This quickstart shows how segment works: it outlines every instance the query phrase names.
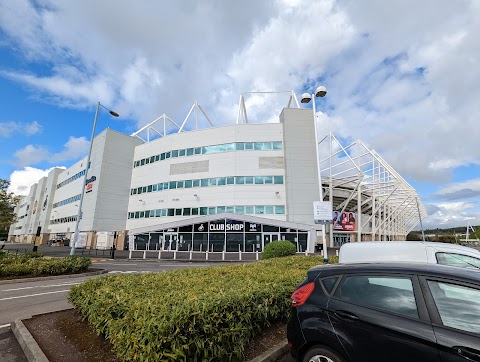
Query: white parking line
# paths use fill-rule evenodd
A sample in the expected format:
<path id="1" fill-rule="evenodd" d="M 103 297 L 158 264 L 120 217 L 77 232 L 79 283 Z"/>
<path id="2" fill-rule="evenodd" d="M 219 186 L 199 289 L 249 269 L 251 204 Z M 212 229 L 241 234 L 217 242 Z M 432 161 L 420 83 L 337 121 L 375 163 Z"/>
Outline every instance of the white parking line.
<path id="1" fill-rule="evenodd" d="M 108 262 L 97 262 L 93 264 L 98 265 L 110 265 L 127 266 L 135 266 L 139 264 L 123 264 L 112 262 L 106 263 Z"/>
<path id="2" fill-rule="evenodd" d="M 56 291 L 41 293 L 20 296 L 10 297 L 0 299 L 0 301 L 10 300 L 15 299 L 31 297 L 45 295 L 58 293 L 67 292 L 70 290 L 62 290 L 60 291 Z"/>
<path id="3" fill-rule="evenodd" d="M 10 324 L 3 324 L 5 325 L 0 325 L 0 328 L 9 327 L 12 325 Z"/>
<path id="4" fill-rule="evenodd" d="M 14 291 L 28 289 L 39 288 L 43 288 L 56 287 L 73 285 L 82 284 L 79 282 L 75 282 L 73 283 L 65 283 L 61 284 L 45 285 L 38 286 L 24 287 L 11 289 L 7 289 L 3 290 L 5 292 L 10 291 Z"/>

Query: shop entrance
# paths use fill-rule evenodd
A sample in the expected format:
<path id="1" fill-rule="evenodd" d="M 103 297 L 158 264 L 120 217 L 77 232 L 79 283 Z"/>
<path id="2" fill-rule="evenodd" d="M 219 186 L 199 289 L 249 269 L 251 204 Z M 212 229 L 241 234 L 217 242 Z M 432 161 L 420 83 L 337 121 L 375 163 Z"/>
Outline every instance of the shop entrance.
<path id="1" fill-rule="evenodd" d="M 162 250 L 165 251 L 172 251 L 176 250 L 178 241 L 178 233 L 164 233 L 164 236 L 162 242 Z"/>
<path id="2" fill-rule="evenodd" d="M 335 234 L 334 232 L 333 237 L 333 247 L 341 247 L 343 244 L 348 243 L 351 241 L 350 234 Z"/>
<path id="3" fill-rule="evenodd" d="M 264 247 L 271 242 L 279 240 L 280 238 L 278 233 L 263 233 L 263 241 L 262 250 L 264 250 Z"/>

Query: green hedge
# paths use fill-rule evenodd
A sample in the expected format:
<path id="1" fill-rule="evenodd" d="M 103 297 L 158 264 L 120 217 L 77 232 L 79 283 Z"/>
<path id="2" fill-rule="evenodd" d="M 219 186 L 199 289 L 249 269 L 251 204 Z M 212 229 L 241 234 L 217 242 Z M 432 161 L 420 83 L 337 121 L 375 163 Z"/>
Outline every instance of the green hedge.
<path id="1" fill-rule="evenodd" d="M 313 256 L 294 256 L 267 260 L 249 264 L 241 264 L 203 268 L 193 268 L 157 273 L 118 275 L 91 279 L 71 289 L 67 299 L 79 310 L 98 333 L 103 335 L 113 344 L 114 352 L 125 361 L 222 361 L 240 359 L 247 344 L 260 330 L 277 321 L 286 320 L 290 313 L 290 295 L 298 284 L 304 279 L 309 268 L 322 263 L 322 258 Z"/>
<path id="2" fill-rule="evenodd" d="M 274 241 L 266 245 L 262 253 L 262 260 L 273 258 L 283 257 L 288 256 L 292 256 L 296 254 L 296 246 L 291 242 L 287 240 L 277 240 L 279 241 Z"/>
<path id="3" fill-rule="evenodd" d="M 82 272 L 86 270 L 90 267 L 91 263 L 90 259 L 82 257 L 48 258 L 44 258 L 40 253 L 32 253 L 20 255 L 14 255 L 6 253 L 0 256 L 0 277 L 23 276 L 53 275 Z"/>

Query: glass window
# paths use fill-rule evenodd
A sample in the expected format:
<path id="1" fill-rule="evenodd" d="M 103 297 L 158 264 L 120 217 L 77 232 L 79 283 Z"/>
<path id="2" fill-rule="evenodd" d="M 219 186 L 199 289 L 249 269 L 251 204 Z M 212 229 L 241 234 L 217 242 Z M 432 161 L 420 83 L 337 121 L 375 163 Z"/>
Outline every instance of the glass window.
<path id="1" fill-rule="evenodd" d="M 265 150 L 271 150 L 272 148 L 272 143 L 270 142 L 264 142 L 263 145 L 262 149 Z"/>
<path id="2" fill-rule="evenodd" d="M 202 153 L 202 148 L 200 147 L 196 147 L 194 151 L 195 155 L 198 155 Z"/>
<path id="3" fill-rule="evenodd" d="M 226 180 L 228 185 L 231 185 L 235 183 L 235 179 L 232 175 L 232 177 L 227 177 Z"/>
<path id="4" fill-rule="evenodd" d="M 254 182 L 254 177 L 252 176 L 248 176 L 246 177 L 245 178 L 245 184 L 253 184 Z"/>
<path id="5" fill-rule="evenodd" d="M 175 216 L 181 216 L 182 214 L 182 209 L 175 209 Z"/>
<path id="6" fill-rule="evenodd" d="M 155 162 L 159 161 L 160 159 L 160 155 L 156 155 L 155 158 Z"/>
<path id="7" fill-rule="evenodd" d="M 169 188 L 169 183 L 167 182 L 165 183 L 163 183 L 163 188 L 164 190 L 168 190 Z"/>
<path id="8" fill-rule="evenodd" d="M 157 190 L 159 191 L 163 190 L 163 183 L 159 183 L 158 185 L 157 183 Z"/>
<path id="9" fill-rule="evenodd" d="M 271 176 L 265 176 L 264 179 L 264 183 L 267 184 L 272 184 L 273 182 L 273 177 Z"/>
<path id="10" fill-rule="evenodd" d="M 189 208 L 184 208 L 183 211 L 183 216 L 190 216 L 191 214 L 191 209 Z"/>
<path id="11" fill-rule="evenodd" d="M 145 193 L 147 189 L 147 187 L 143 187 L 142 190 L 143 193 Z"/>
<path id="12" fill-rule="evenodd" d="M 169 188 L 172 189 L 176 189 L 176 181 L 171 181 L 169 184 Z"/>
<path id="13" fill-rule="evenodd" d="M 254 214 L 254 207 L 252 206 L 246 206 L 245 209 L 245 214 Z"/>
<path id="14" fill-rule="evenodd" d="M 192 208 L 192 215 L 199 215 L 199 209 L 197 208 Z"/>
<path id="15" fill-rule="evenodd" d="M 235 213 L 238 214 L 244 214 L 245 208 L 244 206 L 235 206 Z"/>
<path id="16" fill-rule="evenodd" d="M 226 150 L 229 151 L 234 151 L 235 149 L 235 144 L 231 143 L 227 144 L 226 145 Z"/>
<path id="17" fill-rule="evenodd" d="M 208 210 L 208 214 L 210 215 L 214 215 L 216 212 L 216 208 L 214 207 L 209 207 Z"/>
<path id="18" fill-rule="evenodd" d="M 171 208 L 167 210 L 167 215 L 170 216 L 174 216 L 175 214 L 175 210 Z"/>
<path id="19" fill-rule="evenodd" d="M 229 213 L 234 213 L 234 206 L 227 206 L 226 208 L 226 212 Z"/>
<path id="20" fill-rule="evenodd" d="M 255 184 L 264 184 L 264 177 L 260 176 L 256 176 L 255 179 Z"/>
<path id="21" fill-rule="evenodd" d="M 143 211 L 141 212 L 140 213 L 140 218 L 144 218 L 145 214 L 145 212 Z"/>
<path id="22" fill-rule="evenodd" d="M 172 153 L 171 154 L 172 158 L 174 158 L 178 157 L 178 150 L 174 150 L 170 152 Z"/>
<path id="23" fill-rule="evenodd" d="M 151 156 L 150 159 L 150 163 L 153 163 L 155 160 L 155 156 Z"/>
<path id="24" fill-rule="evenodd" d="M 152 185 L 152 191 L 155 191 L 153 192 L 157 191 L 157 184 L 153 184 L 155 185 Z"/>
<path id="25" fill-rule="evenodd" d="M 207 207 L 200 207 L 200 215 L 206 215 L 208 214 L 208 210 Z"/>
<path id="26" fill-rule="evenodd" d="M 440 253 L 436 253 L 437 262 L 440 264 L 453 266 L 465 268 L 472 268 L 476 269 L 480 268 L 480 259 L 473 257 L 459 254 L 449 253 L 442 253 L 438 252 Z"/>
<path id="27" fill-rule="evenodd" d="M 140 162 L 141 165 L 143 166 L 145 163 L 145 159 L 142 159 Z"/>
<path id="28" fill-rule="evenodd" d="M 262 150 L 263 148 L 263 142 L 255 142 L 254 145 L 254 149 L 257 150 Z"/>
<path id="29" fill-rule="evenodd" d="M 199 187 L 200 185 L 200 180 L 193 180 L 193 187 Z"/>
<path id="30" fill-rule="evenodd" d="M 150 184 L 147 188 L 147 192 L 152 192 L 152 190 L 153 186 L 151 185 Z"/>
<path id="31" fill-rule="evenodd" d="M 226 209 L 225 206 L 218 206 L 217 209 L 217 213 L 225 213 Z"/>
<path id="32" fill-rule="evenodd" d="M 177 188 L 184 188 L 184 181 L 177 181 Z"/>
<path id="33" fill-rule="evenodd" d="M 441 282 L 428 280 L 428 285 L 432 294 L 443 324 L 445 326 L 469 332 L 480 334 L 480 290 L 468 287 Z"/>
<path id="34" fill-rule="evenodd" d="M 335 293 L 335 296 L 345 301 L 357 304 L 403 315 L 414 318 L 418 318 L 417 308 L 414 295 L 412 282 L 410 278 L 394 277 L 347 276 Z"/>
<path id="35" fill-rule="evenodd" d="M 238 176 L 234 179 L 236 179 L 236 184 L 244 184 L 245 182 L 245 178 L 241 176 Z"/>
<path id="36" fill-rule="evenodd" d="M 163 160 L 165 159 L 165 153 L 163 153 L 160 155 L 160 159 Z"/>
<path id="37" fill-rule="evenodd" d="M 217 182 L 217 179 L 215 178 L 210 178 L 209 181 L 209 186 L 216 186 Z"/>
<path id="38" fill-rule="evenodd" d="M 274 176 L 274 184 L 283 184 L 283 176 Z"/>
<path id="39" fill-rule="evenodd" d="M 166 152 L 166 157 L 167 159 L 171 157 L 171 152 Z"/>
<path id="40" fill-rule="evenodd" d="M 253 150 L 254 146 L 253 147 L 253 143 L 249 142 L 247 143 L 245 143 L 245 150 Z"/>
<path id="41" fill-rule="evenodd" d="M 160 217 L 161 215 L 161 209 L 157 209 L 156 211 L 155 209 L 155 217 Z"/>
<path id="42" fill-rule="evenodd" d="M 225 185 L 226 183 L 226 178 L 224 177 L 220 177 L 218 178 L 217 179 L 217 185 L 222 186 L 220 185 Z"/>
<path id="43" fill-rule="evenodd" d="M 209 179 L 202 179 L 201 182 L 201 187 L 207 187 L 208 185 Z"/>
<path id="44" fill-rule="evenodd" d="M 332 277 L 324 279 L 321 281 L 327 293 L 331 293 L 338 279 L 338 277 Z"/>
<path id="45" fill-rule="evenodd" d="M 137 189 L 133 189 L 133 193 L 134 195 L 137 194 Z"/>
<path id="46" fill-rule="evenodd" d="M 193 184 L 192 180 L 186 180 L 185 183 L 185 188 L 191 188 Z"/>
<path id="47" fill-rule="evenodd" d="M 194 149 L 192 148 L 188 148 L 187 151 L 187 156 L 192 156 L 194 153 Z"/>
<path id="48" fill-rule="evenodd" d="M 179 156 L 182 157 L 186 155 L 186 150 L 184 149 L 180 150 L 179 151 Z"/>
<path id="49" fill-rule="evenodd" d="M 285 214 L 285 206 L 276 206 L 274 207 L 275 209 L 275 214 Z"/>
<path id="50" fill-rule="evenodd" d="M 263 206 L 255 206 L 255 214 L 264 214 L 265 212 L 265 207 Z"/>
<path id="51" fill-rule="evenodd" d="M 209 151 L 207 147 L 205 146 L 203 147 L 202 148 L 202 153 L 205 154 L 209 153 Z"/>
<path id="52" fill-rule="evenodd" d="M 137 220 L 140 216 L 139 217 L 140 213 L 141 212 L 135 212 L 135 217 Z"/>
<path id="53" fill-rule="evenodd" d="M 236 150 L 244 150 L 245 148 L 245 144 L 243 143 L 236 143 L 235 146 Z"/>
<path id="54" fill-rule="evenodd" d="M 272 206 L 265 206 L 265 214 L 274 214 L 274 207 Z"/>
<path id="55" fill-rule="evenodd" d="M 167 209 L 161 209 L 161 215 L 162 217 L 167 216 Z"/>
<path id="56" fill-rule="evenodd" d="M 273 142 L 273 149 L 276 150 L 281 150 L 282 148 L 282 142 Z"/>
<path id="57" fill-rule="evenodd" d="M 145 164 L 149 164 L 150 162 L 151 161 L 147 158 L 145 161 Z"/>
<path id="58" fill-rule="evenodd" d="M 217 152 L 225 152 L 227 148 L 225 147 L 228 147 L 224 144 L 220 144 L 222 145 L 218 145 L 217 148 Z"/>

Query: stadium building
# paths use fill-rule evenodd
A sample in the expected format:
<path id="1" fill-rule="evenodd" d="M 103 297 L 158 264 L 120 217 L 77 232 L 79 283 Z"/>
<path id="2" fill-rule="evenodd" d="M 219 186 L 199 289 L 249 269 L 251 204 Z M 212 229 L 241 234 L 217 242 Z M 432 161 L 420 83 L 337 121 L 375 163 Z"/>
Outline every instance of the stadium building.
<path id="1" fill-rule="evenodd" d="M 239 116 L 235 124 L 215 127 L 196 101 L 181 126 L 164 114 L 130 136 L 108 129 L 95 136 L 87 178 L 79 228 L 83 236 L 81 245 L 96 246 L 98 233 L 111 233 L 118 248 L 166 257 L 197 254 L 208 257 L 208 253 L 257 253 L 273 240 L 286 239 L 295 244 L 298 252 L 311 252 L 326 238 L 329 247 L 337 247 L 346 242 L 370 240 L 403 240 L 426 214 L 414 189 L 374 151 L 360 141 L 343 146 L 333 134 L 315 136 L 313 109 L 300 108 L 292 91 L 288 107 L 283 109 L 276 123 L 249 123 L 244 102 L 241 96 Z M 31 187 L 29 195 L 22 198 L 16 210 L 17 222 L 10 227 L 9 241 L 19 242 L 46 242 L 50 239 L 71 238 L 75 227 L 82 187 L 87 169 L 86 157 L 67 169 L 55 169 Z M 322 234 L 322 225 L 314 223 L 313 202 L 320 200 L 320 191 L 324 201 L 330 201 L 333 207 L 333 224 L 327 224 Z M 203 113 L 211 127 L 198 130 L 198 117 L 192 130 L 185 130 L 194 109 Z M 167 132 L 167 125 L 174 125 L 176 132 Z M 318 188 L 320 174 L 322 189 Z"/>

